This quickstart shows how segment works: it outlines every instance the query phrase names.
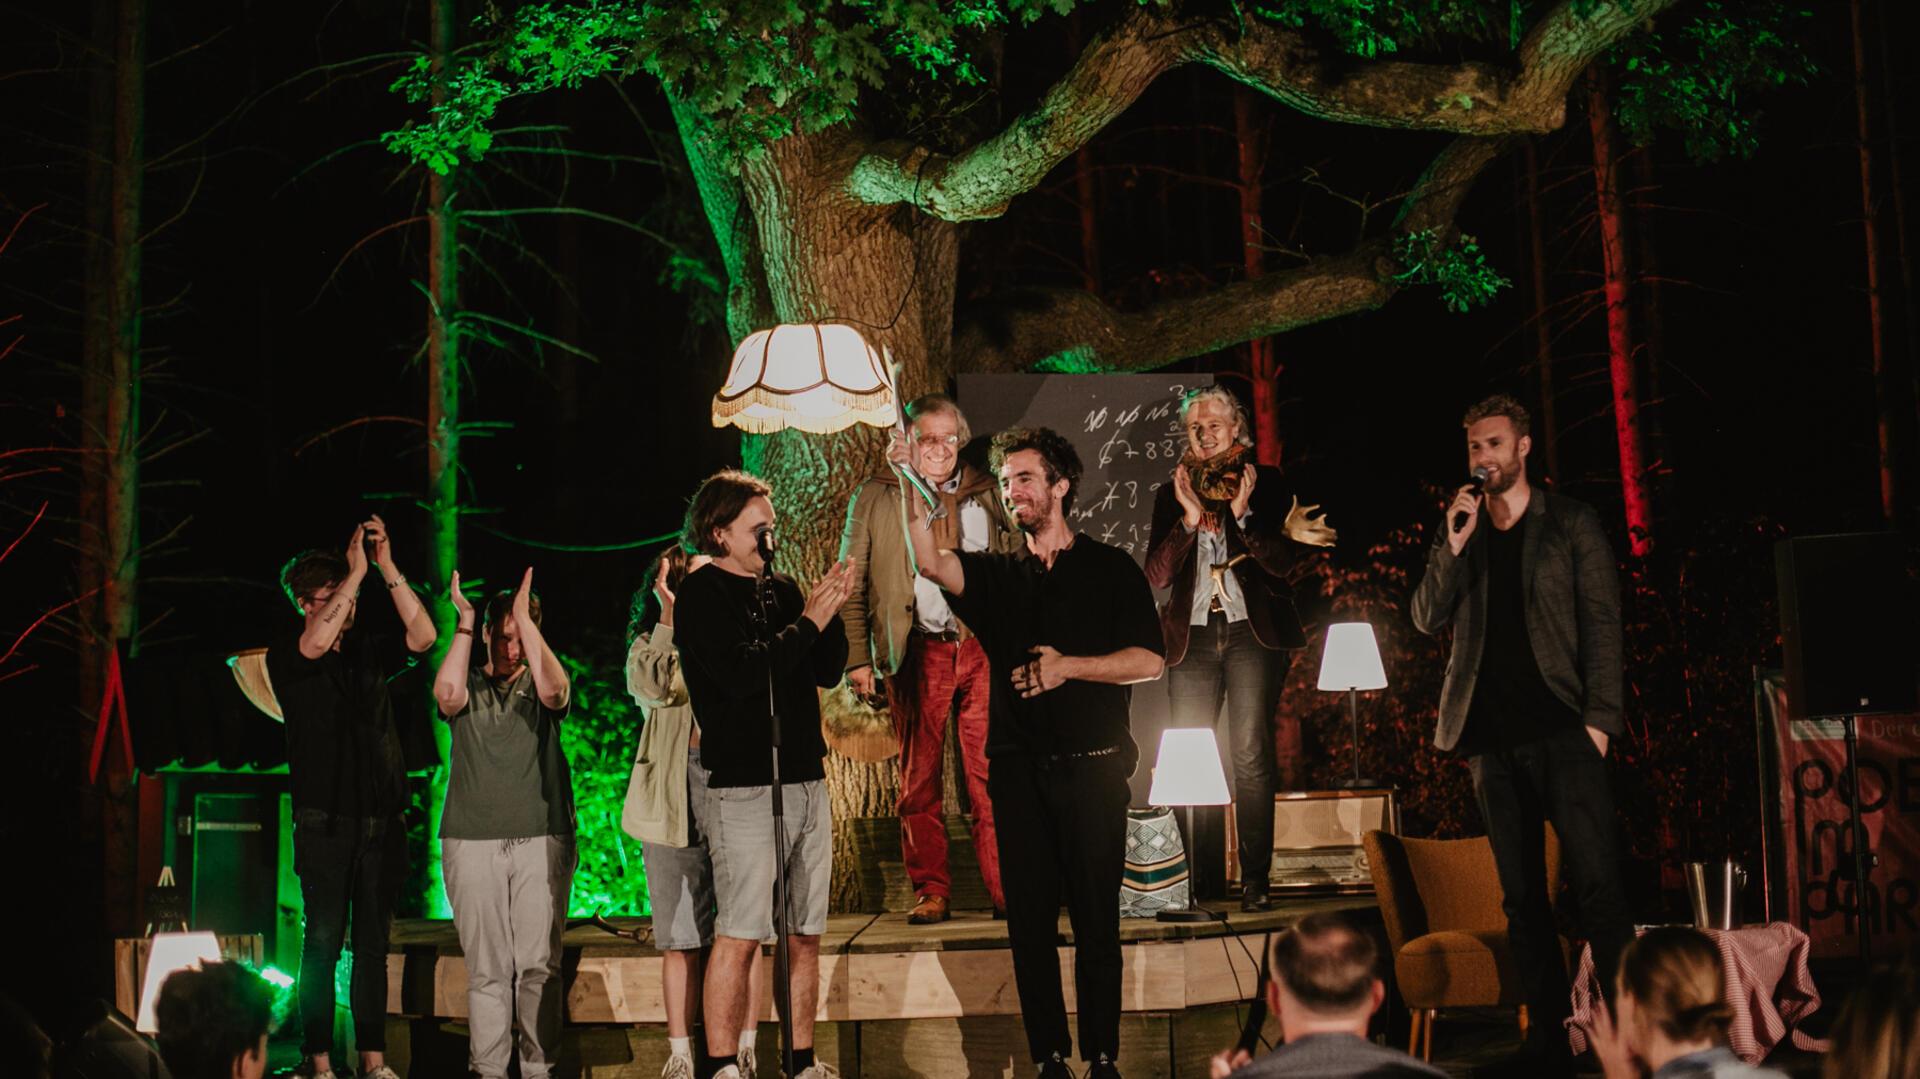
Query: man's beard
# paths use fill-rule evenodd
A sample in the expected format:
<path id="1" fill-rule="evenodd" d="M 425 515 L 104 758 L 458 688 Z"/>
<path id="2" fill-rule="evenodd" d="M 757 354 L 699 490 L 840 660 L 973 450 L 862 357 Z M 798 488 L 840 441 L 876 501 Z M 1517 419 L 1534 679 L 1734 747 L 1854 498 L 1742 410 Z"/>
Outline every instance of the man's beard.
<path id="1" fill-rule="evenodd" d="M 1036 534 L 1042 530 L 1052 515 L 1054 501 L 1049 493 L 1042 502 L 1030 503 L 1027 508 L 1033 515 L 1034 519 L 1030 521 L 1022 515 L 1019 505 L 1012 506 L 1011 511 L 1020 529 L 1027 534 Z"/>
<path id="2" fill-rule="evenodd" d="M 1520 476 L 1524 474 L 1524 460 L 1517 453 L 1507 461 L 1498 462 L 1498 477 L 1486 487 L 1486 494 L 1497 495 L 1502 494 L 1512 488 Z"/>

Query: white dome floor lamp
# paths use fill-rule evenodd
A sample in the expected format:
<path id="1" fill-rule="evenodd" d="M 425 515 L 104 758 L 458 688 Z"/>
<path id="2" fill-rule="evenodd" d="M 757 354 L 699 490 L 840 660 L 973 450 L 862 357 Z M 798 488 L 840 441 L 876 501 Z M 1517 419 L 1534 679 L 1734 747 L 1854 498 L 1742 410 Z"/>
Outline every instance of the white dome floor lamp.
<path id="1" fill-rule="evenodd" d="M 1350 788 L 1371 788 L 1379 785 L 1374 779 L 1362 777 L 1360 769 L 1360 743 L 1357 713 L 1357 692 L 1388 688 L 1372 625 L 1366 622 L 1343 622 L 1328 625 L 1317 689 L 1324 691 L 1343 691 L 1348 694 L 1353 763 L 1353 776 L 1346 786 Z"/>

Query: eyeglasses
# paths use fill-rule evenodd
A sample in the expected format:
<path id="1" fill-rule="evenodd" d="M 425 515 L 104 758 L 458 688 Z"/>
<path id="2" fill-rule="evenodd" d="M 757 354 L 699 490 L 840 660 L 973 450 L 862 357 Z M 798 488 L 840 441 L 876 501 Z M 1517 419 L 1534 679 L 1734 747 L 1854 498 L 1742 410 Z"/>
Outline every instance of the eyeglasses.
<path id="1" fill-rule="evenodd" d="M 923 449 L 929 449 L 940 446 L 952 448 L 958 445 L 959 439 L 957 435 L 951 434 L 944 436 L 921 435 L 916 437 L 914 441 Z"/>

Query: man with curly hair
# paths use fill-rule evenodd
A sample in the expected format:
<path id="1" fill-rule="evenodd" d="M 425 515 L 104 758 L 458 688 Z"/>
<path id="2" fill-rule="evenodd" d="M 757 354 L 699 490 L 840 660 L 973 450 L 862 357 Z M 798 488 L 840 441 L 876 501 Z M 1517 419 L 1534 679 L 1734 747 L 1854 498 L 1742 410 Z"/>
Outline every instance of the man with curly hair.
<path id="1" fill-rule="evenodd" d="M 1026 539 L 1023 549 L 1010 553 L 942 549 L 936 544 L 924 505 L 908 495 L 909 532 L 920 572 L 943 588 L 954 611 L 980 638 L 989 662 L 988 789 L 996 819 L 1021 823 L 997 833 L 1017 987 L 1031 1056 L 1042 1079 L 1073 1076 L 1065 1060 L 1071 1049 L 1056 950 L 1058 911 L 1064 899 L 1073 928 L 1081 1058 L 1091 1063 L 1087 1079 L 1116 1079 L 1122 962 L 1117 899 L 1124 865 L 1128 781 L 1139 756 L 1129 730 L 1129 686 L 1159 677 L 1165 650 L 1150 586 L 1130 554 L 1069 529 L 1066 519 L 1082 474 L 1078 454 L 1067 440 L 1048 428 L 1006 431 L 994 438 L 991 460 L 1004 500 Z M 898 462 L 909 452 L 896 439 L 888 454 Z"/>

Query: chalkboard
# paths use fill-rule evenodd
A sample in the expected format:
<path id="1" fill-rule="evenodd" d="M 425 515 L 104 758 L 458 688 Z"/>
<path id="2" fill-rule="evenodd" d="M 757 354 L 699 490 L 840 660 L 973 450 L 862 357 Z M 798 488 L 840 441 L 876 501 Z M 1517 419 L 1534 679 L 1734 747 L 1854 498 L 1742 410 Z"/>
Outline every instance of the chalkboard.
<path id="1" fill-rule="evenodd" d="M 977 440 L 982 443 L 995 432 L 1014 427 L 1050 427 L 1073 442 L 1085 468 L 1069 518 L 1070 527 L 1125 550 L 1143 564 L 1146 555 L 1155 493 L 1169 478 L 1187 443 L 1177 415 L 1180 398 L 1190 388 L 1212 384 L 1212 375 L 1042 375 L 961 375 L 958 380 L 958 398 Z"/>

